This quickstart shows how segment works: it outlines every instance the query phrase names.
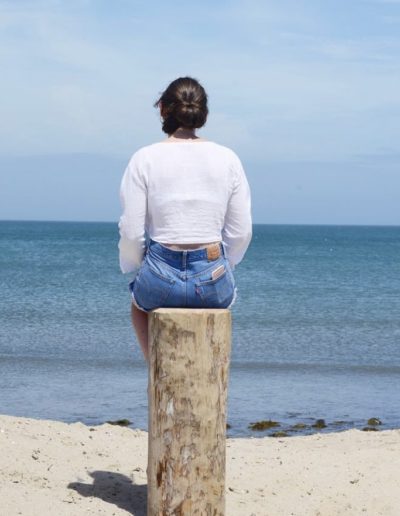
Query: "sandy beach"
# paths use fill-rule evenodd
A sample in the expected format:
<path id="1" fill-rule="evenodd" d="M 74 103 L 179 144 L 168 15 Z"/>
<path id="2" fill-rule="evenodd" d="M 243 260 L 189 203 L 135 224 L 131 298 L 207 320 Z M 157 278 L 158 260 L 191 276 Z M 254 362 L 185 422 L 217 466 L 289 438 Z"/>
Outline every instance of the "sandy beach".
<path id="1" fill-rule="evenodd" d="M 345 432 L 286 438 L 228 438 L 227 446 L 226 516 L 314 516 L 347 515 L 396 516 L 400 515 L 400 430 L 373 432 L 350 430 Z M 127 515 L 144 516 L 146 512 L 146 500 L 147 432 L 108 424 L 92 427 L 79 423 L 68 424 L 55 421 L 30 419 L 2 415 L 0 419 L 0 491 L 2 516 Z"/>

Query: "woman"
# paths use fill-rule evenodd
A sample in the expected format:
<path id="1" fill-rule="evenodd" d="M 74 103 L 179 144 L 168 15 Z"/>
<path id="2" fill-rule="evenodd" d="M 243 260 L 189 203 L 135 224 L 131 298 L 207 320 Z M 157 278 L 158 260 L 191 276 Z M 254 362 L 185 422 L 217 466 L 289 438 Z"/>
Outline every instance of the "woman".
<path id="1" fill-rule="evenodd" d="M 156 103 L 163 121 L 162 129 L 168 136 L 165 140 L 140 148 L 132 157 L 123 176 L 120 193 L 123 211 L 119 224 L 120 237 L 119 246 L 121 269 L 123 273 L 136 272 L 135 278 L 129 285 L 132 296 L 132 320 L 143 354 L 148 362 L 148 344 L 147 321 L 149 311 L 159 307 L 229 308 L 235 300 L 236 290 L 232 269 L 241 261 L 250 242 L 252 233 L 250 192 L 248 183 L 240 161 L 236 154 L 229 148 L 196 136 L 195 131 L 206 123 L 208 112 L 206 92 L 196 79 L 188 77 L 175 79 L 167 88 Z"/>

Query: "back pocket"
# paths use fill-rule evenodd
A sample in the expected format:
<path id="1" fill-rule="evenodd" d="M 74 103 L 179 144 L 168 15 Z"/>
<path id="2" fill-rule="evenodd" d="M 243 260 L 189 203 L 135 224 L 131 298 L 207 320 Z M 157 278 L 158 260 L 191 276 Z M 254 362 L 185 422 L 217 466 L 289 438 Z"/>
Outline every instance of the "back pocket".
<path id="1" fill-rule="evenodd" d="M 226 308 L 231 302 L 234 295 L 234 287 L 235 287 L 233 279 L 227 268 L 227 264 L 226 261 L 222 263 L 223 269 L 221 273 L 221 266 L 209 269 L 196 281 L 195 286 L 196 292 L 201 300 L 202 306 L 212 308 Z"/>
<path id="2" fill-rule="evenodd" d="M 153 268 L 145 259 L 134 281 L 133 288 L 133 295 L 138 304 L 146 310 L 152 310 L 163 306 L 167 299 L 175 283 L 175 280 L 167 276 L 162 274 Z"/>

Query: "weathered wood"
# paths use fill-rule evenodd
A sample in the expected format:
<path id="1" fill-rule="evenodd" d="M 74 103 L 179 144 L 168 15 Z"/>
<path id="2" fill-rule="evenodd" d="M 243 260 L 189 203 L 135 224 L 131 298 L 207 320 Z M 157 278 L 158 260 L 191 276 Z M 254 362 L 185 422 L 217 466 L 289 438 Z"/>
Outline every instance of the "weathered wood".
<path id="1" fill-rule="evenodd" d="M 231 315 L 229 310 L 217 309 L 163 309 L 152 311 L 149 317 L 149 381 L 148 385 L 149 411 L 148 429 L 149 433 L 148 462 L 148 516 L 225 516 L 226 427 L 226 414 L 227 388 L 231 347 Z"/>

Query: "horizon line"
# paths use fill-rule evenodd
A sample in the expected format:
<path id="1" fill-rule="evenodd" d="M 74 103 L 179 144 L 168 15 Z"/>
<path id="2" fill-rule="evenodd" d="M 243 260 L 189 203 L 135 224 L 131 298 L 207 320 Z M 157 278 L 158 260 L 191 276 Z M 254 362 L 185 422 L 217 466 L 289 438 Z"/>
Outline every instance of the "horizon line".
<path id="1" fill-rule="evenodd" d="M 400 227 L 400 223 L 373 223 L 375 224 L 367 223 L 298 223 L 300 222 L 292 223 L 281 223 L 277 222 L 273 223 L 267 222 L 253 222 L 252 226 L 259 226 L 263 225 L 268 226 L 333 226 L 356 227 Z M 0 223 L 8 222 L 23 223 L 60 223 L 73 224 L 71 223 L 80 224 L 113 224 L 118 225 L 118 220 L 114 221 L 90 220 L 69 220 L 39 219 L 0 219 Z"/>

